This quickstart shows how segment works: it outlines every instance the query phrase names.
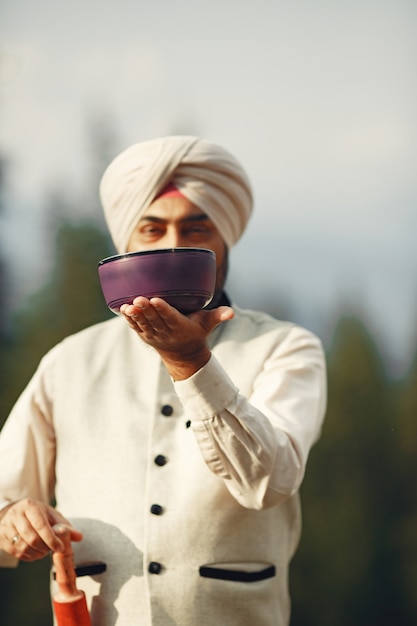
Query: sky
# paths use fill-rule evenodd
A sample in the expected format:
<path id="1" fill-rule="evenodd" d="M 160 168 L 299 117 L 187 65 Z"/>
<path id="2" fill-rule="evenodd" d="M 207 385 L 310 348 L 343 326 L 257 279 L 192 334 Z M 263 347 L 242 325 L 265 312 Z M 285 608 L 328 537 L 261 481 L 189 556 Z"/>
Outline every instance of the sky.
<path id="1" fill-rule="evenodd" d="M 91 127 L 97 124 L 114 136 L 114 155 L 135 142 L 167 134 L 196 134 L 220 143 L 239 159 L 252 181 L 256 207 L 246 233 L 231 254 L 230 290 L 240 305 L 256 308 L 262 297 L 281 304 L 293 318 L 329 341 L 334 322 L 341 311 L 360 315 L 370 325 L 383 354 L 395 372 L 405 371 L 417 347 L 417 245 L 417 182 L 416 171 L 417 125 L 417 5 L 414 0 L 258 0 L 254 3 L 237 0 L 151 0 L 120 0 L 106 3 L 90 0 L 2 0 L 0 11 L 0 154 L 8 161 L 6 203 L 0 220 L 2 247 L 13 264 L 18 292 L 25 295 L 45 269 L 44 208 L 46 195 L 57 185 L 72 194 L 91 185 Z M 23 246 L 27 254 L 14 253 Z"/>

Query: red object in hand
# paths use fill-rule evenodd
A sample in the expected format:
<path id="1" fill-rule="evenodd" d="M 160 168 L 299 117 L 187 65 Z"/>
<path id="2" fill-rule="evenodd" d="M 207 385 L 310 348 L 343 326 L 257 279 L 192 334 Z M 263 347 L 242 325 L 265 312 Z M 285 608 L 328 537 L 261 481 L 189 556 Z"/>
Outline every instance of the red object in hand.
<path id="1" fill-rule="evenodd" d="M 55 576 L 58 587 L 58 592 L 53 599 L 53 606 L 58 626 L 92 626 L 84 592 L 76 588 L 76 577 L 73 560 L 73 555 L 70 538 L 70 530 L 64 525 L 58 525 L 55 527 L 65 547 L 64 552 L 57 552 L 53 553 L 52 558 L 55 569 Z"/>

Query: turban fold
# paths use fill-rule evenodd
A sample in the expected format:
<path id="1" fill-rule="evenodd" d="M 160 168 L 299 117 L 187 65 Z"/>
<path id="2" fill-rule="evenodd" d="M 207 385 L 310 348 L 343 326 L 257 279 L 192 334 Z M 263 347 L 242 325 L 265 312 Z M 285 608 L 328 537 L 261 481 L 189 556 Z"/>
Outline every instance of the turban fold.
<path id="1" fill-rule="evenodd" d="M 135 144 L 124 151 L 113 160 L 104 172 L 100 185 L 100 196 L 109 230 L 119 254 L 126 252 L 129 240 L 139 220 L 163 189 L 171 182 L 188 200 L 197 206 L 211 219 L 229 248 L 241 237 L 252 211 L 253 200 L 250 182 L 241 165 L 228 151 L 214 143 L 192 136 L 168 136 Z"/>

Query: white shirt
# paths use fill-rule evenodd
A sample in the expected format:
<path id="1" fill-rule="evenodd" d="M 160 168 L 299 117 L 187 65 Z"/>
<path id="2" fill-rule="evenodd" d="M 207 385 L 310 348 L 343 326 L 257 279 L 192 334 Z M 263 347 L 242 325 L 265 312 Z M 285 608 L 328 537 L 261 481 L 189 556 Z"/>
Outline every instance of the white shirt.
<path id="1" fill-rule="evenodd" d="M 235 309 L 235 318 L 214 330 L 210 338 L 212 356 L 207 365 L 189 379 L 173 383 L 155 351 L 140 340 L 120 317 L 92 327 L 63 341 L 45 356 L 34 376 L 14 408 L 0 436 L 0 502 L 10 502 L 28 496 L 49 501 L 55 492 L 57 507 L 84 535 L 84 541 L 74 545 L 75 562 L 104 561 L 108 569 L 100 576 L 77 578 L 78 587 L 86 591 L 94 626 L 196 626 L 255 626 L 287 626 L 289 621 L 288 566 L 299 540 L 300 518 L 298 495 L 310 448 L 319 436 L 325 409 L 326 389 L 324 354 L 319 340 L 306 330 L 258 312 Z M 0 552 L 0 564 L 10 564 L 10 558 Z M 255 578 L 249 583 L 239 578 Z"/>

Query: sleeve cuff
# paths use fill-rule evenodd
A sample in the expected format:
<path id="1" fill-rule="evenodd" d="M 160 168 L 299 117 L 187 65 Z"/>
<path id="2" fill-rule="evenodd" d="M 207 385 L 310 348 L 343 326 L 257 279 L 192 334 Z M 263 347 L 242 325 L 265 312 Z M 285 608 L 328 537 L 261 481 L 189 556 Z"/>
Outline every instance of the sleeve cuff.
<path id="1" fill-rule="evenodd" d="M 188 379 L 175 382 L 174 384 L 176 392 L 184 408 L 186 415 L 192 420 L 204 420 L 212 418 L 226 408 L 234 405 L 238 392 L 238 390 L 221 366 L 215 357 L 212 354 L 210 359 L 206 365 Z"/>

